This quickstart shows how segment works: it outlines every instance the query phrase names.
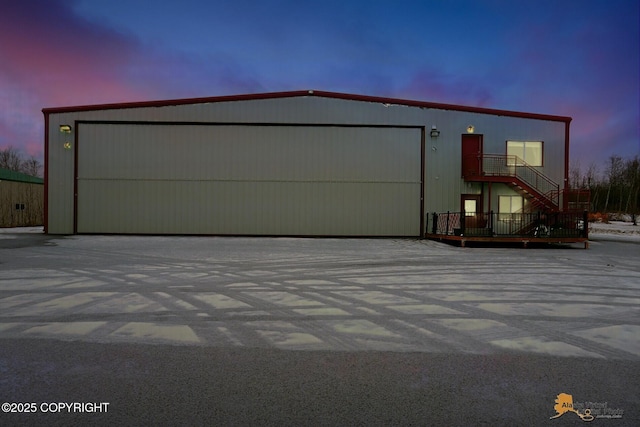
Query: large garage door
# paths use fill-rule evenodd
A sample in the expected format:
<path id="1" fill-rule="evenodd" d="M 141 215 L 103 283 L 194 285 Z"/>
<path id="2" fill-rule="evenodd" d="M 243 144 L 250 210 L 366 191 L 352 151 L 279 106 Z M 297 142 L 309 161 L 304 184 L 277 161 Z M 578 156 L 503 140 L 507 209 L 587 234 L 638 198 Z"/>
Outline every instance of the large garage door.
<path id="1" fill-rule="evenodd" d="M 421 128 L 347 126 L 283 125 L 79 123 L 78 127 L 77 168 L 76 233 L 91 233 L 253 235 L 420 236 L 421 198 Z"/>

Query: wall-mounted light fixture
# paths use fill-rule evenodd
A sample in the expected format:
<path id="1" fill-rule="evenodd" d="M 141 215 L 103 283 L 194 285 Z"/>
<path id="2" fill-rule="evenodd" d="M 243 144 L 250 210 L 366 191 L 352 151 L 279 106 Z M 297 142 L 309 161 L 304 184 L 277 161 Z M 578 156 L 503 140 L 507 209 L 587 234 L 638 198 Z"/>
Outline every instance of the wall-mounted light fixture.
<path id="1" fill-rule="evenodd" d="M 440 132 L 437 128 L 436 125 L 433 125 L 430 132 L 430 136 L 433 138 L 437 138 L 440 134 Z"/>
<path id="2" fill-rule="evenodd" d="M 474 133 L 475 129 L 473 125 L 469 125 L 467 128 L 467 133 Z"/>
<path id="3" fill-rule="evenodd" d="M 60 125 L 59 128 L 60 132 L 63 133 L 71 133 L 72 129 L 73 128 L 69 125 Z"/>

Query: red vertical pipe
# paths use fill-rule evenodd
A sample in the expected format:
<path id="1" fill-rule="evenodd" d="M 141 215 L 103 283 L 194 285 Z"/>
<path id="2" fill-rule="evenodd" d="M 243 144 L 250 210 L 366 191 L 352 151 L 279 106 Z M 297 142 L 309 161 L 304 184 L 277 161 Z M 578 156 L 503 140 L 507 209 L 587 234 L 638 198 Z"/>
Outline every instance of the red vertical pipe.
<path id="1" fill-rule="evenodd" d="M 569 188 L 569 166 L 570 144 L 570 126 L 571 118 L 567 118 L 569 119 L 565 123 L 565 145 L 564 168 L 564 184 L 565 196 Z M 567 202 L 566 197 L 563 197 L 563 205 L 562 209 L 566 211 L 568 206 Z"/>

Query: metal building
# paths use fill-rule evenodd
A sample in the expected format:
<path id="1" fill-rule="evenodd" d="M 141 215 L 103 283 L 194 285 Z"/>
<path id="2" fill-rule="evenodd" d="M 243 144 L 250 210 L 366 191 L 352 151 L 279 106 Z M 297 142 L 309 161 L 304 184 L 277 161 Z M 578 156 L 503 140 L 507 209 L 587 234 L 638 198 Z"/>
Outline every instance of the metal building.
<path id="1" fill-rule="evenodd" d="M 506 196 L 522 197 L 508 209 L 532 203 L 547 189 L 517 188 L 512 183 L 479 179 L 484 173 L 482 164 L 494 153 L 499 161 L 508 166 L 510 156 L 518 156 L 514 164 L 520 166 L 527 160 L 534 162 L 532 167 L 562 190 L 567 186 L 570 118 L 556 116 L 317 91 L 300 91 L 220 97 L 45 109 L 45 232 L 58 234 L 93 233 L 324 236 L 424 236 L 432 212 L 506 210 Z M 557 199 L 555 207 L 560 211 L 562 202 Z"/>
<path id="2" fill-rule="evenodd" d="M 44 182 L 42 178 L 31 176 L 26 174 L 11 170 L 0 168 L 0 227 L 10 227 L 39 226 L 43 224 L 43 218 Z"/>

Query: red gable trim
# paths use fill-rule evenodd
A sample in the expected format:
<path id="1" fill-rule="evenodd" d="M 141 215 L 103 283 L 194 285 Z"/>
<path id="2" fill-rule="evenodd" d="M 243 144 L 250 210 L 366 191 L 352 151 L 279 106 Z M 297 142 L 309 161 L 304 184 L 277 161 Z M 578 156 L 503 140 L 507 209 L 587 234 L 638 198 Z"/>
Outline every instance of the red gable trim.
<path id="1" fill-rule="evenodd" d="M 531 113 L 485 108 L 438 103 L 382 97 L 322 91 L 309 90 L 305 91 L 273 92 L 267 93 L 236 95 L 211 97 L 153 101 L 118 103 L 92 105 L 46 108 L 42 110 L 45 115 L 56 113 L 78 112 L 104 110 L 172 106 L 194 104 L 239 101 L 314 96 L 328 98 L 409 106 L 423 108 L 458 111 L 514 117 L 563 122 L 568 123 L 573 119 L 569 117 Z"/>

